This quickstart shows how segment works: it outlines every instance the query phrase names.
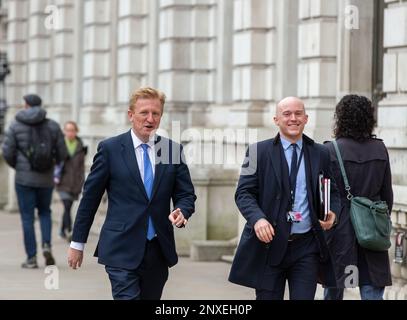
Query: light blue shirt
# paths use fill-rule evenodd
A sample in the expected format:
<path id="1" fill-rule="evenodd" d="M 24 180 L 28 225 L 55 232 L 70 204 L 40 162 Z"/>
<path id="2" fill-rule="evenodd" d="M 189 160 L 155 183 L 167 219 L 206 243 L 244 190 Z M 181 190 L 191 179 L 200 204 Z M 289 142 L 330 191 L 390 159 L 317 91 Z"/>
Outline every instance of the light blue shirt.
<path id="1" fill-rule="evenodd" d="M 292 223 L 291 234 L 296 233 L 304 233 L 310 230 L 312 225 L 310 217 L 310 213 L 307 194 L 307 190 L 305 168 L 305 164 L 304 155 L 303 155 L 300 163 L 296 182 L 296 186 L 294 207 L 294 211 L 301 212 L 303 220 L 298 223 Z M 293 152 L 293 148 L 291 146 L 291 142 L 281 137 L 281 141 L 285 156 L 288 164 L 289 172 L 291 172 L 291 161 Z M 302 150 L 303 144 L 302 138 L 296 142 L 297 146 L 297 155 L 299 159 Z"/>

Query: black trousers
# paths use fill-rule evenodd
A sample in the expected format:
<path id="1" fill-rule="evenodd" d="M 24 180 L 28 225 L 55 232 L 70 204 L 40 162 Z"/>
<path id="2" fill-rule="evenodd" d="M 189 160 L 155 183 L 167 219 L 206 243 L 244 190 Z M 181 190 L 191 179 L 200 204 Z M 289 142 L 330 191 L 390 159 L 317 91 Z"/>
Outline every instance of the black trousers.
<path id="1" fill-rule="evenodd" d="M 284 295 L 286 282 L 288 280 L 290 300 L 314 300 L 317 285 L 319 264 L 319 249 L 317 241 L 311 232 L 311 235 L 305 238 L 292 241 L 288 243 L 288 247 L 282 262 L 277 266 L 273 266 L 267 265 L 263 278 L 263 289 L 256 289 L 256 300 L 284 300 Z"/>
<path id="2" fill-rule="evenodd" d="M 72 231 L 72 227 L 71 210 L 73 204 L 73 200 L 64 199 L 63 202 L 64 207 L 64 211 L 62 220 L 61 233 L 65 233 L 65 231 L 71 232 Z"/>
<path id="3" fill-rule="evenodd" d="M 112 289 L 112 295 L 115 300 L 160 300 L 164 286 L 168 278 L 168 266 L 157 239 L 156 238 L 151 241 L 147 241 L 146 245 L 145 254 L 142 262 L 138 268 L 133 270 L 124 269 L 110 266 L 105 266 L 105 269 L 109 276 Z"/>

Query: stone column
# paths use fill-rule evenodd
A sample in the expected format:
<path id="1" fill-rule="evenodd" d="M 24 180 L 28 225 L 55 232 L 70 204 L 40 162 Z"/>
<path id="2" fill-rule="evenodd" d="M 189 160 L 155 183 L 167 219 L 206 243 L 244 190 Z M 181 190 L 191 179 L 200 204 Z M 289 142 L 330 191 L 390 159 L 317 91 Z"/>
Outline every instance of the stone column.
<path id="1" fill-rule="evenodd" d="M 214 95 L 216 82 L 215 59 L 216 54 L 217 34 L 217 9 L 216 3 L 212 0 L 205 0 L 203 1 L 196 1 L 191 13 L 191 21 L 192 25 L 191 34 L 192 39 L 191 46 L 191 62 L 190 67 L 192 71 L 191 78 L 190 98 L 192 103 L 188 111 L 189 116 L 188 121 L 188 126 L 205 126 L 207 110 L 208 106 L 216 100 Z"/>
<path id="2" fill-rule="evenodd" d="M 215 84 L 214 60 L 215 36 L 215 17 L 216 7 L 213 1 L 207 0 L 196 2 L 189 1 L 180 5 L 178 1 L 170 0 L 160 0 L 159 65 L 159 86 L 168 96 L 164 126 L 169 127 L 170 120 L 179 120 L 183 129 L 189 125 L 204 125 L 206 109 L 209 103 L 213 102 L 214 98 L 213 92 Z"/>
<path id="3" fill-rule="evenodd" d="M 125 116 L 130 94 L 138 87 L 148 84 L 147 77 L 149 56 L 148 43 L 148 27 L 149 1 L 143 0 L 144 1 L 119 0 L 118 21 L 118 33 L 117 46 L 118 50 L 117 71 L 117 101 L 124 116 Z"/>
<path id="4" fill-rule="evenodd" d="M 45 24 L 47 15 L 45 11 L 48 1 L 46 0 L 40 0 L 36 1 L 28 1 L 29 14 L 27 39 L 28 39 L 28 66 L 27 92 L 32 92 L 41 96 L 45 107 L 52 107 L 52 98 L 50 82 L 51 82 L 51 76 L 52 56 L 50 36 L 51 34 L 51 25 L 46 26 Z"/>
<path id="5" fill-rule="evenodd" d="M 227 0 L 219 0 L 217 7 L 217 18 L 216 22 L 217 30 L 217 41 L 216 46 L 217 50 L 216 59 L 216 66 L 217 74 L 216 79 L 215 102 L 218 104 L 231 104 L 233 100 L 232 92 L 233 86 L 231 81 L 233 70 L 233 62 L 231 58 L 233 55 L 233 15 L 230 13 L 233 12 L 233 1 Z"/>
<path id="6" fill-rule="evenodd" d="M 105 125 L 104 112 L 110 101 L 109 95 L 110 66 L 110 52 L 111 40 L 110 27 L 110 18 L 111 9 L 109 0 L 84 0 L 84 23 L 83 62 L 82 93 L 83 95 L 81 117 L 81 124 L 91 128 L 93 132 L 97 131 L 95 125 Z M 104 132 L 106 135 L 106 127 L 104 127 Z"/>
<path id="7" fill-rule="evenodd" d="M 72 89 L 74 64 L 73 59 L 75 38 L 74 40 L 74 0 L 60 0 L 57 5 L 58 24 L 53 32 L 53 80 L 52 84 L 53 102 L 53 109 L 52 118 L 62 124 L 68 120 L 78 120 L 71 116 L 73 116 L 71 107 L 73 103 L 73 91 Z"/>
<path id="8" fill-rule="evenodd" d="M 385 10 L 384 21 L 384 45 L 385 51 L 384 58 L 383 81 L 383 90 L 386 96 L 379 104 L 378 113 L 378 136 L 383 139 L 389 150 L 393 180 L 394 196 L 394 203 L 392 219 L 395 230 L 407 232 L 407 145 L 407 1 L 398 1 L 385 0 L 387 6 Z M 407 270 L 406 265 L 393 264 L 392 267 L 394 285 L 387 293 L 386 297 L 389 299 L 407 299 Z M 390 258 L 394 259 L 394 254 L 392 251 Z"/>
<path id="9" fill-rule="evenodd" d="M 217 3 L 217 16 L 215 24 L 217 29 L 216 34 L 216 49 L 215 62 L 216 73 L 214 93 L 214 103 L 209 106 L 206 122 L 206 127 L 224 127 L 228 125 L 229 114 L 230 108 L 233 102 L 233 82 L 231 81 L 233 74 L 233 62 L 231 58 L 233 55 L 233 14 L 230 13 L 233 12 L 234 1 L 226 0 L 219 0 Z"/>
<path id="10" fill-rule="evenodd" d="M 154 88 L 158 88 L 158 79 L 159 57 L 158 53 L 159 49 L 159 20 L 160 16 L 159 9 L 159 0 L 147 0 L 148 4 L 148 9 L 149 13 L 148 18 L 148 33 L 147 37 L 148 41 L 148 78 L 147 83 Z"/>
<path id="11" fill-rule="evenodd" d="M 298 56 L 299 60 L 298 67 L 298 96 L 304 100 L 309 118 L 305 133 L 313 137 L 318 143 L 328 139 L 331 135 L 332 127 L 332 116 L 336 100 L 337 44 L 337 26 L 338 4 L 338 0 L 299 0 L 299 19 L 300 17 L 298 44 Z"/>
<path id="12" fill-rule="evenodd" d="M 83 61 L 82 57 L 83 53 L 83 42 L 84 6 L 84 2 L 81 0 L 73 0 L 73 14 L 74 18 L 73 27 L 73 31 L 72 38 L 73 36 L 72 51 L 72 97 L 71 116 L 75 121 L 80 122 L 80 111 L 82 103 L 82 73 L 83 69 L 82 67 Z"/>
<path id="13" fill-rule="evenodd" d="M 276 47 L 276 71 L 275 80 L 273 83 L 276 103 L 287 96 L 295 96 L 297 93 L 297 75 L 298 69 L 297 65 L 298 59 L 298 25 L 299 21 L 298 16 L 299 4 L 299 0 L 277 0 L 275 6 L 277 14 L 276 15 L 276 33 L 275 42 L 272 46 Z"/>
<path id="14" fill-rule="evenodd" d="M 233 99 L 234 103 L 230 115 L 230 122 L 232 126 L 246 127 L 251 126 L 260 127 L 264 126 L 263 117 L 267 105 L 273 98 L 273 79 L 275 72 L 275 51 L 273 47 L 275 43 L 276 27 L 275 23 L 274 10 L 275 2 L 264 0 L 234 0 L 234 18 L 233 91 Z"/>
<path id="15" fill-rule="evenodd" d="M 373 58 L 372 50 L 375 50 L 374 45 L 374 38 L 379 39 L 380 35 L 374 32 L 375 14 L 375 6 L 374 1 L 358 0 L 348 0 L 344 1 L 339 1 L 338 6 L 339 13 L 338 26 L 338 37 L 337 64 L 338 68 L 337 77 L 337 102 L 345 95 L 352 93 L 366 96 L 371 99 L 373 91 L 372 82 L 373 70 L 376 63 Z"/>
<path id="16" fill-rule="evenodd" d="M 73 57 L 72 74 L 73 78 L 72 83 L 72 118 L 79 122 L 80 122 L 80 111 L 82 104 L 82 90 L 83 58 L 83 49 L 84 43 L 83 36 L 84 14 L 84 2 L 81 0 L 74 0 L 74 14 L 75 20 L 74 24 L 73 37 L 74 39 L 72 47 L 73 47 Z"/>
<path id="17" fill-rule="evenodd" d="M 298 27 L 299 21 L 298 16 L 299 4 L 299 0 L 274 0 L 275 21 L 275 35 L 273 39 L 274 42 L 269 44 L 274 52 L 275 58 L 275 71 L 272 79 L 273 101 L 269 106 L 268 110 L 264 113 L 264 126 L 267 127 L 262 135 L 264 139 L 274 136 L 278 132 L 278 127 L 274 125 L 273 117 L 275 116 L 276 104 L 285 97 L 297 95 L 298 53 Z"/>

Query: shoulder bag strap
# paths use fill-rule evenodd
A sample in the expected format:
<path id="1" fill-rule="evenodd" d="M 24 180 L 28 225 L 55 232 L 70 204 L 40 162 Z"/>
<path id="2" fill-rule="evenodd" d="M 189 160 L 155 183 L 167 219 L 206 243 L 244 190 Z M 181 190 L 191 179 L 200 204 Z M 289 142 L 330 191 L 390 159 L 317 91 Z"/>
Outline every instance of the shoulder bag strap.
<path id="1" fill-rule="evenodd" d="M 338 145 L 335 139 L 333 142 L 333 143 L 336 153 L 342 175 L 344 181 L 345 187 L 346 192 L 347 190 L 347 199 L 350 200 L 354 197 L 353 196 L 350 191 L 351 187 L 350 187 L 346 173 L 343 162 Z"/>

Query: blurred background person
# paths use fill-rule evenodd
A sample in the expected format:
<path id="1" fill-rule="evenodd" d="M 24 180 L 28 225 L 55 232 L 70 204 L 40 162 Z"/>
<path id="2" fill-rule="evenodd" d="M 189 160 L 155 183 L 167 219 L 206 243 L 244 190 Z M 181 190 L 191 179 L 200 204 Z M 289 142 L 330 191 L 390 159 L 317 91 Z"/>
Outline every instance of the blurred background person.
<path id="1" fill-rule="evenodd" d="M 337 104 L 335 114 L 334 135 L 340 151 L 353 196 L 364 196 L 374 201 L 385 200 L 391 213 L 393 203 L 392 180 L 388 152 L 382 140 L 376 138 L 373 132 L 375 123 L 374 114 L 374 108 L 370 100 L 363 96 L 347 95 Z M 339 214 L 337 227 L 328 233 L 328 244 L 334 260 L 338 288 L 327 288 L 324 295 L 326 300 L 342 300 L 343 296 L 346 278 L 349 277 L 349 272 L 344 272 L 347 266 L 358 266 L 358 284 L 362 300 L 383 300 L 384 288 L 392 284 L 388 251 L 372 251 L 361 247 L 357 241 L 350 217 L 350 202 L 347 198 L 347 194 L 333 143 L 329 141 L 326 145 L 330 151 L 334 178 L 337 184 L 341 199 L 341 210 Z"/>
<path id="2" fill-rule="evenodd" d="M 43 255 L 45 259 L 45 265 L 54 265 L 55 261 L 51 251 L 51 231 L 52 227 L 51 216 L 51 202 L 54 184 L 53 179 L 54 165 L 64 160 L 67 154 L 62 131 L 58 123 L 53 120 L 46 118 L 47 111 L 41 107 L 43 101 L 37 94 L 28 94 L 23 97 L 24 101 L 24 109 L 18 112 L 6 133 L 2 148 L 4 157 L 9 166 L 15 169 L 15 188 L 23 227 L 24 243 L 27 259 L 22 263 L 22 267 L 31 269 L 38 268 L 37 259 L 37 246 L 34 225 L 36 208 L 38 211 L 42 240 Z"/>
<path id="3" fill-rule="evenodd" d="M 54 181 L 58 192 L 64 207 L 64 211 L 59 235 L 63 238 L 70 242 L 71 238 L 72 224 L 71 209 L 74 201 L 77 200 L 81 192 L 83 186 L 85 174 L 85 157 L 87 153 L 87 148 L 83 143 L 81 139 L 78 135 L 79 129 L 77 125 L 74 121 L 67 121 L 64 126 L 65 144 L 68 152 L 68 156 L 65 161 L 55 167 L 54 176 Z"/>

